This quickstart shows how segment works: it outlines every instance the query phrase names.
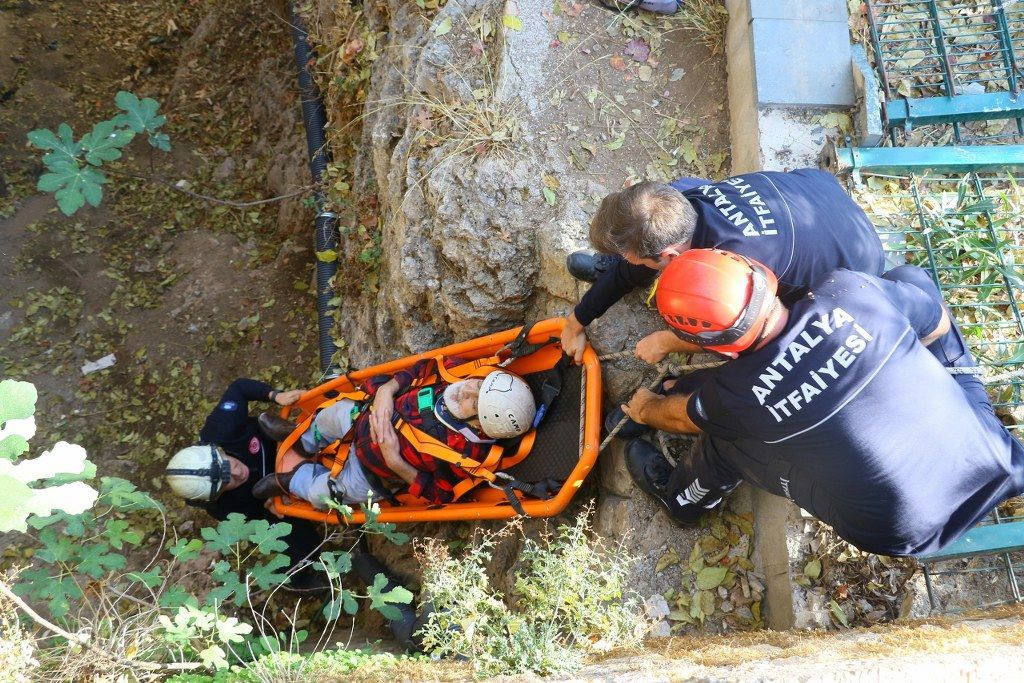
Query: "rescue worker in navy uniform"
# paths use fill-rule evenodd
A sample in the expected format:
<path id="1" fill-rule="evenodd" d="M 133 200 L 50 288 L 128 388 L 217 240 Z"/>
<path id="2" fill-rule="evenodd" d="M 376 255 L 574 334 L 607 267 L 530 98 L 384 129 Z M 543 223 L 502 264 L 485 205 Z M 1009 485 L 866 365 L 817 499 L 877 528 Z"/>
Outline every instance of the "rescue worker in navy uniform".
<path id="1" fill-rule="evenodd" d="M 664 271 L 657 290 L 658 311 L 684 340 L 734 360 L 699 376 L 683 378 L 666 397 L 641 389 L 623 409 L 634 421 L 660 430 L 701 435 L 691 452 L 674 470 L 652 444 L 637 438 L 627 445 L 627 468 L 639 487 L 657 499 L 678 523 L 693 522 L 742 480 L 790 500 L 832 526 L 842 538 L 867 551 L 896 557 L 936 552 L 972 527 L 1003 500 L 1024 493 L 1024 446 L 1007 431 L 994 413 L 982 383 L 976 375 L 948 373 L 948 368 L 976 365 L 930 276 L 914 266 L 901 266 L 880 277 L 839 269 L 818 280 L 806 295 L 787 308 L 776 296 L 778 285 L 773 272 L 756 261 L 718 250 L 692 250 L 674 260 Z"/>
<path id="2" fill-rule="evenodd" d="M 199 434 L 199 444 L 182 449 L 167 463 L 165 477 L 171 489 L 191 505 L 202 508 L 217 520 L 225 520 L 230 513 L 237 512 L 249 519 L 264 519 L 272 523 L 279 521 L 279 517 L 270 511 L 262 500 L 253 497 L 253 486 L 264 477 L 274 471 L 277 445 L 270 430 L 265 425 L 268 414 L 264 413 L 258 418 L 249 416 L 249 401 L 263 401 L 286 407 L 296 402 L 304 392 L 300 390 L 278 391 L 261 381 L 239 378 L 230 385 L 206 420 Z M 291 518 L 292 531 L 282 539 L 289 545 L 286 553 L 294 567 L 301 566 L 322 542 L 322 536 L 312 523 Z M 293 575 L 287 587 L 294 590 L 314 590 L 326 587 L 322 575 L 308 567 Z"/>
<path id="3" fill-rule="evenodd" d="M 799 299 L 814 280 L 839 267 L 879 276 L 885 269 L 882 245 L 869 219 L 830 173 L 814 169 L 802 169 L 790 172 L 762 172 L 740 175 L 718 182 L 683 177 L 669 185 L 646 181 L 605 197 L 590 225 L 590 240 L 599 253 L 578 250 L 567 258 L 568 271 L 576 278 L 594 283 L 568 318 L 561 337 L 563 349 L 579 363 L 586 343 L 585 328 L 632 289 L 649 286 L 672 259 L 691 248 L 720 248 L 756 259 L 778 274 L 779 295 L 786 304 Z M 665 330 L 649 335 L 636 344 L 636 356 L 650 363 L 658 363 L 670 352 L 692 353 L 698 349 Z"/>

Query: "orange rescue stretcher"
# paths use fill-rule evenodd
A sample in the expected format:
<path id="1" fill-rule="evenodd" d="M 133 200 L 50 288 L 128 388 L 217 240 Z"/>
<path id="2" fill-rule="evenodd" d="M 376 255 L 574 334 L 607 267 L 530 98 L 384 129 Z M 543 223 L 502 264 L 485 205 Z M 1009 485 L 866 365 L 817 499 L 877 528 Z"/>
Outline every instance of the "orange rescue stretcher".
<path id="1" fill-rule="evenodd" d="M 486 485 L 476 485 L 452 503 L 436 505 L 402 492 L 396 494 L 397 505 L 381 499 L 379 521 L 397 523 L 511 518 L 518 514 L 507 496 L 515 495 L 523 512 L 530 517 L 546 517 L 558 514 L 565 508 L 595 464 L 600 443 L 602 391 L 600 365 L 596 352 L 587 344 L 581 366 L 571 366 L 564 372 L 562 390 L 536 429 L 529 432 L 516 448 L 494 468 L 497 476 L 531 483 L 543 480 L 555 480 L 559 486 L 550 497 L 542 499 Z M 458 357 L 468 360 L 491 359 L 503 348 L 516 341 L 530 345 L 529 352 L 503 366 L 530 381 L 530 376 L 553 369 L 562 357 L 561 346 L 557 343 L 565 323 L 565 318 L 552 318 L 532 324 L 524 339 L 517 339 L 524 328 L 520 327 L 436 349 L 346 374 L 308 391 L 295 405 L 282 409 L 282 415 L 301 425 L 279 445 L 276 462 L 276 472 L 290 472 L 302 458 L 291 449 L 318 408 L 340 393 L 352 392 L 365 380 L 376 375 L 392 374 L 425 359 Z M 347 520 L 334 510 L 321 511 L 299 498 L 273 498 L 273 508 L 282 515 L 331 524 L 362 524 L 366 519 L 360 509 Z M 322 464 L 330 469 L 336 465 L 334 455 L 324 452 L 319 456 Z"/>

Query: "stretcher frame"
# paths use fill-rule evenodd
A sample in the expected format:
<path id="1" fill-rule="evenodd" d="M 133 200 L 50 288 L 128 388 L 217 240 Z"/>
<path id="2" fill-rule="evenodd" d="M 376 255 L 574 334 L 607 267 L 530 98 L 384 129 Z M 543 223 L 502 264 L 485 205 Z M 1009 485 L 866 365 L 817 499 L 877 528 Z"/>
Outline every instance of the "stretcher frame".
<path id="1" fill-rule="evenodd" d="M 600 444 L 602 387 L 600 363 L 594 349 L 587 343 L 582 362 L 581 403 L 579 457 L 570 475 L 553 497 L 543 500 L 519 496 L 526 515 L 532 517 L 549 517 L 560 513 L 569 503 L 595 465 Z M 470 360 L 494 355 L 502 346 L 514 340 L 523 328 L 517 327 L 348 373 L 306 392 L 297 403 L 282 410 L 282 416 L 299 423 L 311 415 L 321 403 L 329 399 L 328 392 L 347 392 L 372 376 L 393 374 L 420 361 L 440 355 Z M 381 500 L 378 521 L 396 523 L 433 522 L 513 518 L 517 514 L 501 491 L 481 484 L 459 501 L 442 505 L 433 505 L 407 494 L 398 494 L 399 507 Z M 271 501 L 272 510 L 282 515 L 328 524 L 362 524 L 366 518 L 362 510 L 354 510 L 350 518 L 343 517 L 335 510 L 320 511 L 301 499 L 277 497 Z M 521 375 L 544 371 L 554 366 L 561 356 L 561 346 L 550 344 L 537 351 L 511 362 L 508 369 Z M 529 344 L 544 344 L 559 337 L 566 322 L 565 318 L 552 318 L 535 323 L 526 339 Z M 289 472 L 302 458 L 291 448 L 300 435 L 296 430 L 279 444 L 275 468 L 277 472 Z M 328 468 L 332 461 L 321 459 Z"/>

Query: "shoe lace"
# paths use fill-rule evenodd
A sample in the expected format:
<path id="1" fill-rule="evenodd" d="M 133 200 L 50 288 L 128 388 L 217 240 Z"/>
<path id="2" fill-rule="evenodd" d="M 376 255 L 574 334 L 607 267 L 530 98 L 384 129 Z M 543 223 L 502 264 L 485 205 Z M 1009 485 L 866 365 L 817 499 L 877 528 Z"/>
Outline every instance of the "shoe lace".
<path id="1" fill-rule="evenodd" d="M 664 456 L 660 455 L 650 460 L 648 468 L 648 473 L 653 483 L 660 488 L 667 487 L 670 476 L 675 469 Z"/>

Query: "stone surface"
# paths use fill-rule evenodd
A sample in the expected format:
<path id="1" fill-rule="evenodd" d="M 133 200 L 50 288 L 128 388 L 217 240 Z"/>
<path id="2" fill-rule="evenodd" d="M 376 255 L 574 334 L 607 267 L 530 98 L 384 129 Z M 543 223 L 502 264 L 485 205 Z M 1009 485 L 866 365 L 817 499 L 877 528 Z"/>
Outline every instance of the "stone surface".
<path id="1" fill-rule="evenodd" d="M 852 106 L 855 102 L 849 48 L 849 30 L 845 18 L 841 21 L 823 21 L 800 19 L 755 19 L 752 25 L 753 46 L 758 102 L 763 105 L 811 107 L 830 106 Z"/>
<path id="2" fill-rule="evenodd" d="M 871 147 L 880 145 L 884 138 L 884 128 L 882 120 L 882 94 L 877 76 L 868 59 L 864 45 L 851 45 L 854 83 L 858 102 L 854 121 L 859 145 Z"/>
<path id="3" fill-rule="evenodd" d="M 751 18 L 757 19 L 795 19 L 811 21 L 847 22 L 848 12 L 845 0 L 749 0 Z"/>
<path id="4" fill-rule="evenodd" d="M 602 488 L 615 495 L 623 497 L 629 497 L 642 494 L 633 482 L 626 468 L 625 462 L 624 441 L 615 438 L 602 453 L 599 461 L 600 473 L 600 479 Z"/>

